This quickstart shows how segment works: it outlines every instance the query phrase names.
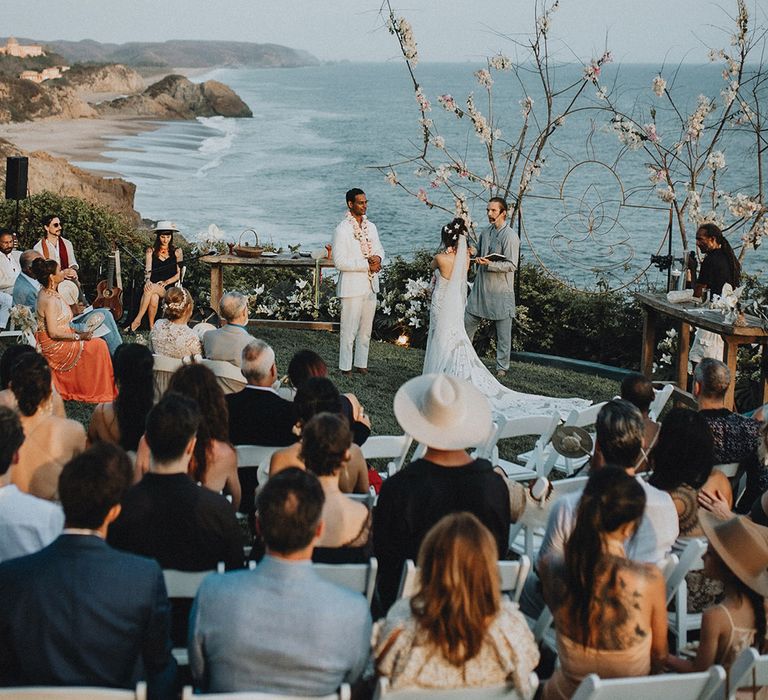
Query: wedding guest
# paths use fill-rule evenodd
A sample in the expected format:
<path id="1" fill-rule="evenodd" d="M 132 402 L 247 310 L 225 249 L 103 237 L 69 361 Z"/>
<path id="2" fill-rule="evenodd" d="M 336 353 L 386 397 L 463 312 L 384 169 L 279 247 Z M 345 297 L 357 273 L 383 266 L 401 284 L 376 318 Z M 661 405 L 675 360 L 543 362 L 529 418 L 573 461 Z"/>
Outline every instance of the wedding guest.
<path id="1" fill-rule="evenodd" d="M 304 349 L 295 353 L 288 364 L 288 378 L 295 393 L 310 377 L 328 377 L 327 365 L 319 355 L 311 350 Z M 353 441 L 358 445 L 362 446 L 370 435 L 371 429 L 370 417 L 365 412 L 363 407 L 355 395 L 351 393 L 340 394 L 341 411 L 347 418 L 353 432 Z"/>
<path id="2" fill-rule="evenodd" d="M 372 521 L 371 513 L 367 506 L 351 499 L 341 491 L 339 481 L 344 464 L 350 460 L 351 434 L 347 422 L 341 415 L 329 413 L 319 413 L 308 421 L 302 431 L 300 455 L 306 469 L 318 477 L 325 496 L 322 514 L 324 529 L 317 541 L 313 553 L 313 561 L 332 563 L 363 563 L 368 561 L 371 553 L 370 541 Z"/>
<path id="3" fill-rule="evenodd" d="M 340 396 L 338 390 L 328 378 L 314 377 L 306 381 L 298 392 L 293 403 L 296 418 L 295 431 L 299 436 L 303 433 L 303 428 L 315 415 L 324 412 L 340 415 Z M 368 493 L 369 486 L 367 466 L 359 446 L 352 444 L 349 449 L 349 458 L 345 460 L 339 481 L 340 490 L 345 493 Z M 306 468 L 302 456 L 302 446 L 300 441 L 274 453 L 270 463 L 270 476 L 288 467 Z"/>
<path id="4" fill-rule="evenodd" d="M 114 397 L 115 391 L 111 360 L 105 340 L 92 337 L 92 331 L 77 331 L 71 326 L 72 312 L 57 290 L 58 285 L 64 278 L 56 261 L 39 258 L 32 263 L 32 270 L 41 286 L 37 302 L 38 329 L 36 336 L 40 350 L 50 364 L 57 390 L 64 400 L 74 400 L 92 403 L 111 401 Z"/>
<path id="5" fill-rule="evenodd" d="M 766 622 L 765 599 L 768 594 L 768 529 L 754 523 L 742 515 L 724 521 L 705 511 L 701 516 L 701 525 L 710 544 L 704 556 L 704 573 L 710 578 L 721 581 L 724 587 L 724 598 L 722 602 L 705 610 L 702 615 L 700 639 L 695 658 L 691 660 L 669 655 L 666 665 L 670 670 L 681 673 L 704 671 L 716 664 L 723 665 L 728 671 L 737 656 L 746 648 L 755 647 L 764 654 L 766 643 Z"/>
<path id="6" fill-rule="evenodd" d="M 717 493 L 731 506 L 733 501 L 730 482 L 722 472 L 714 469 L 714 441 L 706 419 L 700 413 L 682 408 L 673 408 L 665 417 L 660 429 L 658 440 L 650 458 L 653 471 L 649 480 L 650 484 L 670 494 L 679 517 L 680 537 L 702 537 L 703 533 L 699 520 L 698 496 L 700 492 Z"/>
<path id="7" fill-rule="evenodd" d="M 210 359 L 230 362 L 237 367 L 241 367 L 242 359 L 242 351 L 245 346 L 256 339 L 248 333 L 247 327 L 249 315 L 247 297 L 241 293 L 232 291 L 223 295 L 219 304 L 219 314 L 226 323 L 220 328 L 207 331 L 203 337 L 204 355 Z"/>
<path id="8" fill-rule="evenodd" d="M 134 332 L 141 326 L 144 315 L 148 315 L 150 331 L 153 329 L 160 301 L 164 298 L 167 290 L 180 279 L 180 270 L 179 266 L 183 259 L 182 249 L 173 245 L 173 234 L 180 231 L 174 222 L 164 220 L 160 220 L 153 230 L 155 234 L 155 241 L 152 247 L 146 249 L 145 260 L 145 284 L 137 315 L 126 330 Z"/>
<path id="9" fill-rule="evenodd" d="M 69 240 L 63 237 L 63 227 L 61 219 L 58 215 L 45 215 L 41 222 L 44 233 L 40 240 L 36 243 L 33 249 L 41 255 L 45 260 L 53 260 L 61 266 L 61 279 L 77 281 L 79 267 L 72 244 Z"/>
<path id="10" fill-rule="evenodd" d="M 5 349 L 0 357 L 0 406 L 5 406 L 14 410 L 18 410 L 18 405 L 15 396 L 9 387 L 11 370 L 13 366 L 22 355 L 36 352 L 35 348 L 29 345 L 22 343 L 10 345 Z M 53 414 L 66 419 L 66 413 L 64 403 L 52 382 Z"/>
<path id="11" fill-rule="evenodd" d="M 353 188 L 346 193 L 347 214 L 335 230 L 332 247 L 334 265 L 338 271 L 337 294 L 341 301 L 339 368 L 343 374 L 352 374 L 354 345 L 354 371 L 364 374 L 368 372 L 368 356 L 379 283 L 378 275 L 382 266 L 384 254 L 376 226 L 368 220 L 366 214 L 368 203 L 365 193 L 360 188 Z"/>
<path id="12" fill-rule="evenodd" d="M 759 439 L 760 423 L 751 418 L 731 411 L 725 405 L 726 394 L 732 378 L 729 368 L 721 361 L 707 356 L 695 367 L 693 392 L 699 403 L 699 412 L 706 420 L 714 438 L 715 464 L 726 464 L 738 462 L 740 471 L 745 471 L 747 475 L 747 487 L 735 508 L 741 512 L 747 512 L 759 495 L 768 489 L 768 470 L 758 462 L 757 452 Z"/>
<path id="13" fill-rule="evenodd" d="M 284 446 L 294 443 L 296 438 L 292 431 L 295 422 L 293 403 L 279 396 L 274 388 L 278 376 L 274 350 L 262 340 L 255 340 L 246 345 L 242 353 L 241 370 L 248 384 L 241 392 L 226 395 L 229 412 L 229 434 L 230 442 L 235 445 L 245 444 L 271 446 Z"/>
<path id="14" fill-rule="evenodd" d="M 194 481 L 217 493 L 229 494 L 234 510 L 239 508 L 241 497 L 241 489 L 237 471 L 237 454 L 228 440 L 228 410 L 223 391 L 211 370 L 200 364 L 182 366 L 171 377 L 167 391 L 178 393 L 191 399 L 196 403 L 201 415 L 192 456 L 189 463 L 188 472 Z M 150 453 L 147 441 L 142 439 L 136 461 L 136 472 L 141 475 L 150 469 Z"/>
<path id="15" fill-rule="evenodd" d="M 20 260 L 21 252 L 14 249 L 14 235 L 10 229 L 0 228 L 0 328 L 6 327 L 13 304 L 13 289 L 16 279 L 20 273 Z"/>
<path id="16" fill-rule="evenodd" d="M 626 375 L 621 384 L 620 397 L 635 406 L 641 411 L 645 428 L 643 446 L 643 459 L 635 471 L 645 471 L 648 467 L 647 458 L 654 446 L 659 434 L 660 424 L 650 418 L 649 412 L 650 406 L 655 397 L 655 393 L 652 382 L 644 374 L 632 372 Z"/>
<path id="17" fill-rule="evenodd" d="M 131 463 L 121 448 L 101 442 L 67 463 L 62 472 L 59 486 L 65 518 L 64 533 L 41 551 L 0 564 L 0 599 L 13 603 L 0 606 L 0 686 L 102 686 L 134 690 L 138 681 L 146 680 L 149 700 L 175 699 L 174 684 L 176 667 L 169 637 L 169 605 L 162 573 L 158 563 L 111 549 L 104 541 L 109 527 L 120 512 L 120 501 L 131 481 Z"/>
<path id="18" fill-rule="evenodd" d="M 187 289 L 178 287 L 171 287 L 166 292 L 163 299 L 164 317 L 155 323 L 150 333 L 150 343 L 155 354 L 181 359 L 190 355 L 200 355 L 202 351 L 202 346 L 198 335 L 193 329 L 189 328 L 188 323 L 193 313 L 194 307 L 191 295 Z"/>
<path id="19" fill-rule="evenodd" d="M 37 353 L 23 355 L 14 365 L 11 372 L 10 385 L 17 402 L 25 439 L 19 450 L 19 459 L 12 472 L 12 482 L 23 492 L 49 500 L 58 500 L 58 481 L 63 466 L 71 459 L 85 449 L 85 430 L 79 422 L 54 415 L 52 408 L 51 371 L 45 358 Z"/>
<path id="20" fill-rule="evenodd" d="M 539 564 L 545 599 L 553 614 L 557 637 L 558 667 L 543 689 L 542 700 L 552 700 L 570 697 L 587 674 L 596 673 L 602 678 L 644 676 L 661 670 L 667 658 L 667 618 L 664 580 L 656 565 L 638 563 L 627 558 L 623 544 L 637 531 L 645 507 L 646 495 L 639 482 L 622 470 L 607 466 L 591 474 L 580 501 L 575 525 L 567 541 L 563 555 L 547 555 Z"/>
<path id="21" fill-rule="evenodd" d="M 91 444 L 99 441 L 117 444 L 127 451 L 136 451 L 145 426 L 147 416 L 154 403 L 153 357 L 151 352 L 146 346 L 139 344 L 122 344 L 115 352 L 113 359 L 115 381 L 118 393 L 114 401 L 97 405 L 92 415 L 88 430 L 88 440 Z"/>
<path id="22" fill-rule="evenodd" d="M 423 458 L 416 460 L 386 480 L 382 486 L 374 514 L 374 552 L 379 562 L 378 588 L 382 605 L 386 611 L 395 599 L 405 559 L 416 559 L 422 542 L 430 528 L 444 516 L 459 511 L 472 512 L 491 532 L 497 547 L 497 557 L 501 559 L 507 556 L 511 516 L 509 494 L 505 480 L 486 459 L 472 459 L 466 447 L 483 443 L 490 435 L 492 424 L 490 405 L 485 397 L 469 383 L 450 375 L 421 375 L 402 385 L 394 397 L 394 413 L 401 428 L 418 442 L 428 446 Z"/>
<path id="23" fill-rule="evenodd" d="M 539 660 L 539 651 L 524 617 L 516 605 L 500 593 L 497 546 L 489 530 L 473 514 L 462 512 L 444 516 L 427 533 L 420 548 L 418 561 L 420 585 L 418 593 L 411 599 L 401 599 L 391 608 L 374 641 L 374 658 L 378 675 L 388 678 L 391 690 L 411 687 L 434 688 L 467 688 L 508 684 L 522 697 L 528 697 L 531 691 L 529 679 Z"/>
<path id="24" fill-rule="evenodd" d="M 24 433 L 17 413 L 6 407 L 0 407 L 0 562 L 38 551 L 52 542 L 61 532 L 64 521 L 63 513 L 60 506 L 21 492 L 16 485 L 12 483 L 12 469 L 19 459 L 19 450 L 24 440 Z"/>
<path id="25" fill-rule="evenodd" d="M 327 581 L 316 571 L 311 562 L 313 546 L 323 530 L 322 511 L 324 495 L 315 476 L 298 469 L 289 469 L 269 480 L 260 493 L 258 500 L 259 526 L 267 547 L 267 554 L 256 569 L 207 577 L 199 588 L 190 617 L 189 651 L 190 667 L 196 686 L 203 692 L 256 691 L 309 697 L 334 693 L 342 683 L 354 683 L 362 673 L 368 659 L 371 622 L 367 601 L 362 595 Z"/>

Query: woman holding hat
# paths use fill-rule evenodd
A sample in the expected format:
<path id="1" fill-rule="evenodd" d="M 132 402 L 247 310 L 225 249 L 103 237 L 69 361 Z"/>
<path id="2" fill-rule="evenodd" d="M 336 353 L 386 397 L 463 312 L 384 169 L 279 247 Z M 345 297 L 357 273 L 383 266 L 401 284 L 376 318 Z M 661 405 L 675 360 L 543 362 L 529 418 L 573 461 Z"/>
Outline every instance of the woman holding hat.
<path id="1" fill-rule="evenodd" d="M 725 597 L 721 603 L 705 610 L 703 614 L 699 647 L 695 659 L 691 661 L 670 655 L 666 663 L 671 670 L 684 673 L 705 670 L 716 663 L 728 669 L 742 649 L 754 646 L 762 653 L 765 645 L 766 625 L 764 599 L 768 594 L 768 529 L 756 524 L 744 516 L 736 516 L 724 522 L 709 512 L 699 511 L 699 521 L 710 543 L 704 557 L 704 572 L 708 577 L 722 581 Z"/>
<path id="2" fill-rule="evenodd" d="M 148 314 L 150 331 L 153 327 L 160 301 L 165 295 L 166 288 L 178 281 L 180 277 L 179 265 L 183 259 L 182 249 L 173 246 L 173 232 L 180 232 L 174 222 L 161 220 L 157 224 L 154 230 L 156 237 L 154 245 L 146 250 L 145 261 L 145 286 L 140 303 L 139 312 L 127 329 L 133 333 L 140 327 L 145 313 Z"/>

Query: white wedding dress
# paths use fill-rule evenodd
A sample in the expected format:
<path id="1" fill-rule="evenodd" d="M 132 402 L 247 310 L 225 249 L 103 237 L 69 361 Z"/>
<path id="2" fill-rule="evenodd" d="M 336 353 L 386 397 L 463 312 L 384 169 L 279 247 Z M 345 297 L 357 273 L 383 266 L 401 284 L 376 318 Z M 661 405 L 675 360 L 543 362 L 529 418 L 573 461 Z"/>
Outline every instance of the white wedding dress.
<path id="1" fill-rule="evenodd" d="M 443 373 L 458 377 L 471 383 L 489 400 L 494 416 L 510 419 L 535 415 L 550 415 L 557 410 L 564 419 L 574 409 L 582 409 L 592 404 L 590 400 L 575 398 L 564 399 L 517 392 L 502 385 L 483 364 L 474 349 L 465 330 L 464 317 L 466 302 L 467 271 L 465 262 L 467 254 L 466 236 L 460 236 L 456 251 L 455 262 L 450 280 L 443 278 L 438 269 L 434 273 L 434 284 L 430 309 L 430 320 L 423 374 Z"/>

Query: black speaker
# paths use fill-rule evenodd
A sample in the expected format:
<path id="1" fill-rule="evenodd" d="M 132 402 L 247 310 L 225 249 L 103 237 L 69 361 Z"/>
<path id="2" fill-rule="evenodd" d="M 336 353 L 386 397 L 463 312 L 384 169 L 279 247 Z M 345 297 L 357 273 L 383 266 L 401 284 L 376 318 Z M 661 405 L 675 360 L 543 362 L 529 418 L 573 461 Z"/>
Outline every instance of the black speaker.
<path id="1" fill-rule="evenodd" d="M 7 157 L 5 197 L 7 199 L 16 200 L 25 199 L 27 195 L 28 173 L 28 157 Z"/>

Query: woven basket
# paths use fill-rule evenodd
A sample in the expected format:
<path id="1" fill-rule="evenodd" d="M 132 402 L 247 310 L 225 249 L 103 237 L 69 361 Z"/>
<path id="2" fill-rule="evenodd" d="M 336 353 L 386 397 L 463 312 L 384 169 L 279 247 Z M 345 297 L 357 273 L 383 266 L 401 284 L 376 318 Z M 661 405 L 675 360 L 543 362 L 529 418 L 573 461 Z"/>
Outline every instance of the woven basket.
<path id="1" fill-rule="evenodd" d="M 257 258 L 261 256 L 265 248 L 259 246 L 258 234 L 252 229 L 248 229 L 242 232 L 237 245 L 234 246 L 233 250 L 234 254 L 240 257 Z M 243 237 L 250 233 L 254 234 L 255 241 L 255 246 L 243 245 Z"/>

